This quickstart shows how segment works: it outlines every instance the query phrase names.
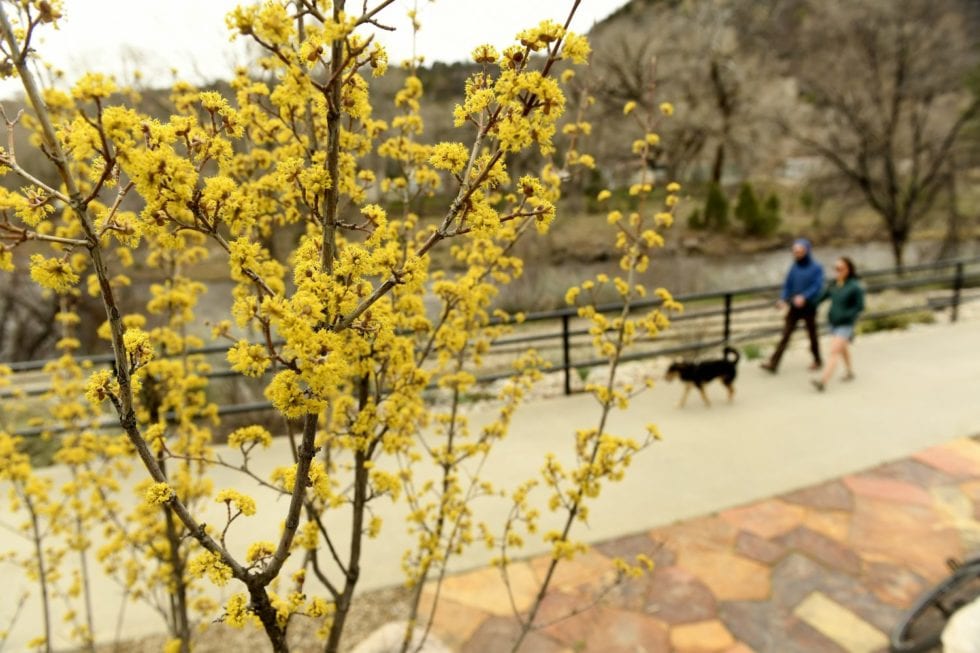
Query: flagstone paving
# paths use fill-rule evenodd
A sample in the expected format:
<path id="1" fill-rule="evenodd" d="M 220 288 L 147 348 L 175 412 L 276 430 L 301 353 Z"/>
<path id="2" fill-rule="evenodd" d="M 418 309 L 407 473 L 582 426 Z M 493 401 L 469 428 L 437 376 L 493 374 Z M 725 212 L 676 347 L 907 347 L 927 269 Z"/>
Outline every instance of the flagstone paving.
<path id="1" fill-rule="evenodd" d="M 537 626 L 521 650 L 529 653 L 880 653 L 887 651 L 888 633 L 917 595 L 946 574 L 946 559 L 961 558 L 980 546 L 980 441 L 979 437 L 956 440 L 865 471 L 761 501 L 595 545 L 589 553 L 560 568 L 535 620 Z M 462 653 L 508 651 L 519 630 L 508 606 L 526 610 L 531 604 L 549 560 L 541 556 L 516 566 L 510 577 L 511 599 L 497 570 L 484 568 L 453 576 L 446 581 L 432 631 L 441 640 Z M 656 561 L 654 570 L 639 578 L 616 582 L 615 557 L 631 560 L 641 553 Z"/>

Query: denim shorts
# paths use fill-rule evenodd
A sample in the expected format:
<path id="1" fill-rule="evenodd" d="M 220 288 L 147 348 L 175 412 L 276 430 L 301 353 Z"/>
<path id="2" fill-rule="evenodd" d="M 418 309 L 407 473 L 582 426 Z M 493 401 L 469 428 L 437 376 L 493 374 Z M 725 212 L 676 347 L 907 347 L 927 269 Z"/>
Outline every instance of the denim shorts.
<path id="1" fill-rule="evenodd" d="M 837 326 L 831 326 L 831 335 L 842 338 L 850 341 L 854 341 L 855 329 L 853 325 L 841 325 Z"/>

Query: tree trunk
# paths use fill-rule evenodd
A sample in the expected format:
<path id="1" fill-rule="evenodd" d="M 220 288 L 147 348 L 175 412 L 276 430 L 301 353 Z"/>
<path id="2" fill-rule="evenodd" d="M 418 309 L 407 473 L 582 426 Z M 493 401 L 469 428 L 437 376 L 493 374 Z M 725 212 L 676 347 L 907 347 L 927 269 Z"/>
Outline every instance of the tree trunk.
<path id="1" fill-rule="evenodd" d="M 907 235 L 901 232 L 891 231 L 891 246 L 895 265 L 900 276 L 904 274 L 904 249 L 907 242 Z"/>
<path id="2" fill-rule="evenodd" d="M 955 258 L 959 252 L 962 236 L 961 232 L 962 218 L 958 208 L 958 198 L 955 169 L 955 163 L 951 155 L 950 162 L 950 169 L 946 185 L 948 208 L 946 230 L 938 259 Z"/>
<path id="3" fill-rule="evenodd" d="M 716 147 L 712 169 L 712 182 L 720 186 L 725 160 L 725 142 L 719 142 Z"/>
<path id="4" fill-rule="evenodd" d="M 262 624 L 271 645 L 273 653 L 289 653 L 289 648 L 286 637 L 286 628 L 278 626 L 277 611 L 272 605 L 265 588 L 261 586 L 249 587 L 251 601 L 251 608 Z"/>
<path id="5" fill-rule="evenodd" d="M 165 519 L 170 561 L 175 589 L 172 599 L 172 621 L 173 635 L 180 640 L 180 653 L 190 653 L 190 622 L 188 612 L 187 591 L 184 562 L 180 549 L 181 538 L 171 509 L 168 505 L 163 507 Z"/>

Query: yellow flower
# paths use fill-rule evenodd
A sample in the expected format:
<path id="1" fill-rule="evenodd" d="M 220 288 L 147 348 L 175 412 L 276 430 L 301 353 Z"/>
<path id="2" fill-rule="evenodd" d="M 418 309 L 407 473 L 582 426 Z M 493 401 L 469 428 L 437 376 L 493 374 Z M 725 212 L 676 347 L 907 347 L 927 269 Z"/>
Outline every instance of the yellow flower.
<path id="1" fill-rule="evenodd" d="M 607 190 L 603 190 L 598 193 L 597 197 L 597 201 L 601 202 L 609 199 L 612 195 L 611 191 Z"/>
<path id="2" fill-rule="evenodd" d="M 251 344 L 245 340 L 241 340 L 227 351 L 227 359 L 233 370 L 251 377 L 260 377 L 271 364 L 265 348 L 258 344 Z"/>
<path id="3" fill-rule="evenodd" d="M 457 174 L 462 172 L 464 167 L 468 161 L 470 153 L 464 145 L 460 143 L 445 142 L 435 145 L 429 158 L 429 162 L 434 168 L 448 170 Z"/>
<path id="4" fill-rule="evenodd" d="M 474 49 L 471 55 L 474 61 L 474 62 L 482 64 L 492 64 L 496 63 L 500 56 L 496 48 L 490 45 L 481 45 Z"/>
<path id="5" fill-rule="evenodd" d="M 86 386 L 85 395 L 89 402 L 94 405 L 98 405 L 116 393 L 117 385 L 111 371 L 107 369 L 102 369 L 93 373 Z"/>
<path id="6" fill-rule="evenodd" d="M 272 556 L 276 549 L 275 544 L 267 541 L 262 541 L 251 544 L 249 547 L 246 554 L 246 559 L 250 564 Z"/>
<path id="7" fill-rule="evenodd" d="M 257 617 L 250 611 L 249 604 L 249 600 L 247 595 L 239 593 L 231 596 L 225 606 L 225 612 L 222 620 L 230 626 L 237 628 L 242 628 L 251 621 L 257 621 Z"/>
<path id="8" fill-rule="evenodd" d="M 159 482 L 151 485 L 147 488 L 144 494 L 144 498 L 147 503 L 153 505 L 161 505 L 170 501 L 175 495 L 174 489 L 167 482 Z"/>
<path id="9" fill-rule="evenodd" d="M 220 554 L 208 551 L 205 551 L 189 561 L 187 568 L 189 575 L 198 577 L 207 575 L 215 585 L 224 586 L 233 576 L 232 570 L 221 559 Z"/>
<path id="10" fill-rule="evenodd" d="M 67 260 L 58 258 L 47 259 L 40 254 L 33 254 L 31 260 L 30 275 L 38 284 L 59 294 L 67 294 L 79 281 L 79 276 Z"/>
<path id="11" fill-rule="evenodd" d="M 631 100 L 626 102 L 623 108 L 623 115 L 628 115 L 634 111 L 637 105 L 636 101 Z"/>
<path id="12" fill-rule="evenodd" d="M 577 64 L 585 64 L 591 51 L 590 45 L 585 37 L 574 33 L 568 33 L 565 38 L 561 54 L 562 59 L 567 59 L 572 61 Z"/>
<path id="13" fill-rule="evenodd" d="M 131 364 L 134 368 L 144 366 L 154 357 L 154 353 L 149 334 L 138 328 L 131 328 L 126 330 L 123 336 L 124 345 Z"/>
<path id="14" fill-rule="evenodd" d="M 228 446 L 239 448 L 251 443 L 257 443 L 268 449 L 272 442 L 272 435 L 264 427 L 255 425 L 240 428 L 232 432 L 228 437 Z"/>
<path id="15" fill-rule="evenodd" d="M 256 505 L 255 500 L 233 489 L 223 489 L 215 497 L 215 502 L 219 503 L 234 504 L 237 509 L 245 516 L 251 516 L 255 514 L 256 510 Z"/>
<path id="16" fill-rule="evenodd" d="M 104 99 L 116 92 L 117 88 L 115 84 L 111 79 L 100 73 L 86 73 L 75 85 L 72 90 L 72 95 L 76 100 L 99 99 Z"/>
<path id="17" fill-rule="evenodd" d="M 662 102 L 659 107 L 662 114 L 666 116 L 670 116 L 674 113 L 674 108 L 672 104 L 668 102 Z"/>

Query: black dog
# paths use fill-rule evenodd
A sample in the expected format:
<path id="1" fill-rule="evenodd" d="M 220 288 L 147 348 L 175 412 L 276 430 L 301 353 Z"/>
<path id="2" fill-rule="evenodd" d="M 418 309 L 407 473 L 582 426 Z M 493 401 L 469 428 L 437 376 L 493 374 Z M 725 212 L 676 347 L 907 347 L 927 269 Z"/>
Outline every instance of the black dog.
<path id="1" fill-rule="evenodd" d="M 678 407 L 683 407 L 692 386 L 697 388 L 705 404 L 710 407 L 710 402 L 704 390 L 704 385 L 716 378 L 720 378 L 727 390 L 729 403 L 733 400 L 735 390 L 733 385 L 737 372 L 737 364 L 740 358 L 739 352 L 727 345 L 724 349 L 724 357 L 720 359 L 707 360 L 699 362 L 675 362 L 671 364 L 665 376 L 666 380 L 670 381 L 679 376 L 685 384 L 685 389 Z"/>

